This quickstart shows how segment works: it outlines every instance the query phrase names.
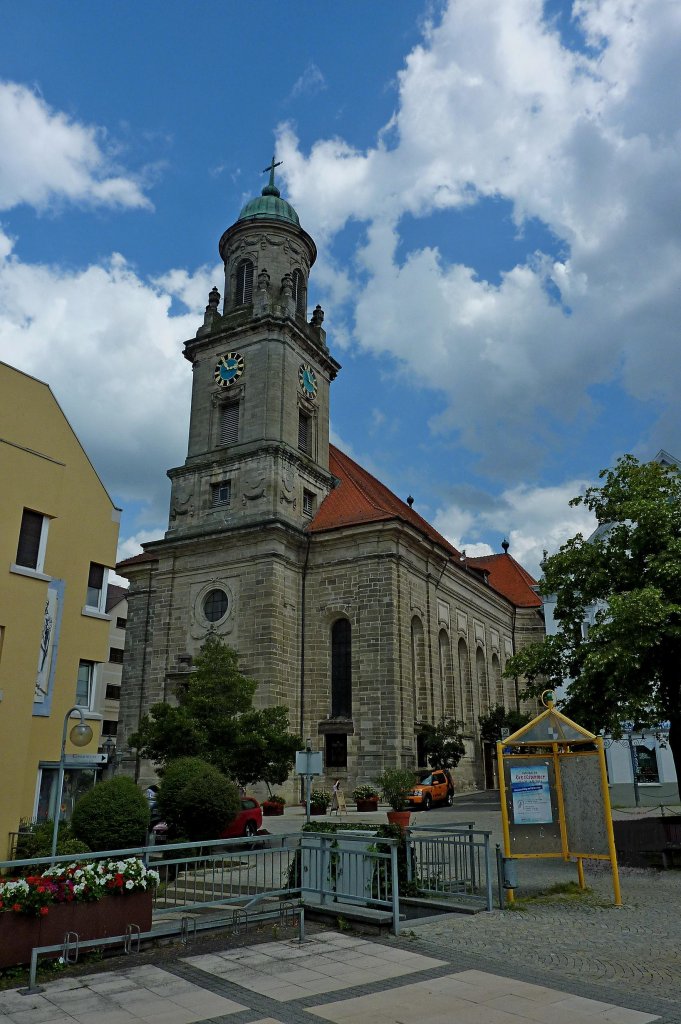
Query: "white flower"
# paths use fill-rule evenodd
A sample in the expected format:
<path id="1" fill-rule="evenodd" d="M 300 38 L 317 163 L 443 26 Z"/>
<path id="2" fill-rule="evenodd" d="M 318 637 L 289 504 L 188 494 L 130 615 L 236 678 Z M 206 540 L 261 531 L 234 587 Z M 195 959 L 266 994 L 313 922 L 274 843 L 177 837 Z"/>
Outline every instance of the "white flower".
<path id="1" fill-rule="evenodd" d="M 130 880 L 128 880 L 125 884 L 125 888 L 129 890 L 134 888 L 134 881 Z"/>

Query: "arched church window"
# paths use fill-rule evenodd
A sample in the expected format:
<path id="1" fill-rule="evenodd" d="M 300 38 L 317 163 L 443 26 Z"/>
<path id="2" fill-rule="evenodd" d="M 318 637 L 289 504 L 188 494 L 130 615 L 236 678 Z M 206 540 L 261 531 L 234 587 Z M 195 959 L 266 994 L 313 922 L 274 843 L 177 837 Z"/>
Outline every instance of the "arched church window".
<path id="1" fill-rule="evenodd" d="M 463 697 L 462 715 L 466 724 L 469 728 L 473 728 L 474 722 L 473 693 L 468 652 L 467 646 L 464 640 L 460 638 L 458 645 L 459 679 L 460 677 Z"/>
<path id="2" fill-rule="evenodd" d="M 252 301 L 254 268 L 253 263 L 249 260 L 244 260 L 239 263 L 236 273 L 236 285 L 235 306 L 249 305 Z"/>
<path id="3" fill-rule="evenodd" d="M 293 297 L 295 304 L 296 315 L 305 318 L 306 312 L 306 293 L 304 275 L 300 270 L 295 270 L 292 276 L 293 286 Z"/>
<path id="4" fill-rule="evenodd" d="M 455 717 L 455 698 L 450 639 L 445 629 L 441 629 L 439 635 L 439 650 L 442 714 L 447 717 Z"/>
<path id="5" fill-rule="evenodd" d="M 428 707 L 425 662 L 425 646 L 423 625 L 419 617 L 413 616 L 411 623 L 411 641 L 412 675 L 414 716 L 415 724 L 429 720 Z"/>
<path id="6" fill-rule="evenodd" d="M 331 713 L 332 717 L 350 718 L 352 714 L 352 681 L 351 658 L 351 629 L 350 622 L 346 619 L 339 619 L 333 624 L 331 638 Z"/>
<path id="7" fill-rule="evenodd" d="M 482 649 L 478 648 L 476 652 L 476 671 L 480 710 L 482 714 L 487 714 L 490 708 L 488 683 L 485 659 Z"/>

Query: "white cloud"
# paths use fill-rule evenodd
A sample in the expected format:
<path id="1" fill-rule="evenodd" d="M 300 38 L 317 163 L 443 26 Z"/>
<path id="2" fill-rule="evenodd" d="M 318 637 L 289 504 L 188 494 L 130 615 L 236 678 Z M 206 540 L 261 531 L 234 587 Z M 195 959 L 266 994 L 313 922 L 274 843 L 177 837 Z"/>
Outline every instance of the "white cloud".
<path id="1" fill-rule="evenodd" d="M 182 357 L 182 340 L 195 335 L 215 274 L 203 267 L 192 276 L 185 271 L 169 271 L 165 285 L 141 279 L 119 254 L 113 254 L 107 262 L 70 272 L 56 266 L 28 264 L 10 253 L 11 241 L 0 233 L 0 354 L 1 359 L 48 382 L 108 489 L 122 502 L 139 501 L 147 504 L 145 515 L 150 524 L 167 522 L 167 488 L 163 469 L 183 463 L 186 454 L 187 416 L 190 405 L 191 367 Z M 190 311 L 179 316 L 170 313 L 173 296 L 190 305 Z"/>
<path id="2" fill-rule="evenodd" d="M 0 80 L 0 209 L 9 209 L 24 202 L 41 209 L 57 201 L 68 201 L 82 204 L 138 208 L 151 206 L 138 181 L 131 175 L 122 173 L 106 150 L 104 132 L 96 127 L 80 124 L 61 112 L 55 111 L 35 92 L 19 84 Z"/>
<path id="3" fill-rule="evenodd" d="M 305 156 L 290 125 L 280 126 L 277 149 L 292 200 L 308 230 L 322 241 L 328 278 L 332 278 L 335 236 L 353 219 L 366 222 L 367 235 L 343 270 L 342 290 L 354 308 L 356 345 L 395 356 L 410 378 L 443 391 L 447 407 L 432 428 L 451 433 L 481 456 L 483 468 L 511 480 L 534 471 L 552 446 L 570 444 L 570 429 L 592 413 L 588 388 L 613 381 L 637 400 L 656 402 L 667 434 L 653 433 L 656 443 L 681 450 L 681 361 L 677 358 L 681 300 L 681 134 L 677 128 L 681 97 L 681 5 L 659 0 L 582 0 L 574 5 L 574 18 L 596 49 L 579 53 L 562 45 L 558 32 L 544 20 L 542 0 L 451 0 L 400 71 L 398 103 L 387 132 L 377 127 L 375 147 L 361 152 L 341 138 L 319 139 Z M 548 227 L 564 254 L 558 258 L 537 252 L 503 274 L 499 283 L 483 280 L 472 267 L 451 263 L 434 247 L 403 252 L 402 218 L 469 206 L 483 197 L 501 197 L 510 203 L 517 226 L 534 217 Z"/>
<path id="4" fill-rule="evenodd" d="M 291 93 L 291 98 L 296 98 L 304 94 L 314 94 L 327 88 L 325 77 L 317 65 L 313 61 L 309 61 L 301 76 L 297 79 L 292 88 Z"/>
<path id="5" fill-rule="evenodd" d="M 541 575 L 540 563 L 545 549 L 552 555 L 568 538 L 580 532 L 586 537 L 592 533 L 597 524 L 594 515 L 580 506 L 570 507 L 569 500 L 581 493 L 592 481 L 572 480 L 556 486 L 530 486 L 522 484 L 504 491 L 491 507 L 480 511 L 468 508 L 458 502 L 437 510 L 433 524 L 451 543 L 471 556 L 492 553 L 492 548 L 480 539 L 491 533 L 506 537 L 510 545 L 510 552 L 537 580 Z"/>

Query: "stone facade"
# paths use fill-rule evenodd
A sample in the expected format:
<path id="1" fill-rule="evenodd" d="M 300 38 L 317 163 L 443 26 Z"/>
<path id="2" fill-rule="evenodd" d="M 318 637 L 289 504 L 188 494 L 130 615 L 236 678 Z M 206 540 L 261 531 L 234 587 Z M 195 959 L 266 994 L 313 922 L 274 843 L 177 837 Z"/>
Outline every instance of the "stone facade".
<path id="1" fill-rule="evenodd" d="M 308 322 L 305 306 L 308 276 L 316 249 L 270 181 L 261 201 L 253 200 L 219 242 L 225 266 L 226 296 L 222 314 L 216 289 L 211 292 L 203 324 L 183 349 L 194 370 L 188 451 L 184 466 L 169 471 L 172 487 L 168 532 L 118 568 L 131 582 L 119 733 L 124 767 L 145 783 L 153 780 L 153 766 L 137 763 L 124 742 L 153 702 L 172 699 L 174 684 L 186 673 L 209 631 L 214 631 L 239 652 L 241 670 L 259 681 L 256 703 L 286 705 L 292 729 L 326 751 L 327 776 L 343 777 L 345 790 L 375 778 L 386 767 L 416 765 L 416 723 L 450 716 L 465 722 L 467 753 L 457 772 L 461 789 L 484 784 L 476 718 L 496 702 L 516 706 L 516 692 L 500 675 L 513 649 L 543 633 L 543 623 L 536 607 L 523 608 L 490 585 L 486 573 L 474 567 L 407 506 L 329 445 L 329 387 L 340 367 L 328 350 L 319 307 Z M 344 707 L 334 707 L 334 627 L 345 619 Z M 287 796 L 297 796 L 297 784 L 291 779 Z"/>

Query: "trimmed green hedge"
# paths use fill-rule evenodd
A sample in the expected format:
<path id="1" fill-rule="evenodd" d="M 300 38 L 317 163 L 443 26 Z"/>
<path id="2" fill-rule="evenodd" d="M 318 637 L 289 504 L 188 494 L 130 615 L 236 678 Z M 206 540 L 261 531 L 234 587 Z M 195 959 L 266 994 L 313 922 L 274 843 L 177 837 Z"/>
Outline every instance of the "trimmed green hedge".
<path id="1" fill-rule="evenodd" d="M 145 845 L 149 825 L 150 811 L 147 801 L 135 782 L 130 777 L 120 776 L 111 780 L 97 784 L 76 803 L 71 820 L 71 829 L 76 838 L 87 844 L 93 851 L 122 849 Z"/>

